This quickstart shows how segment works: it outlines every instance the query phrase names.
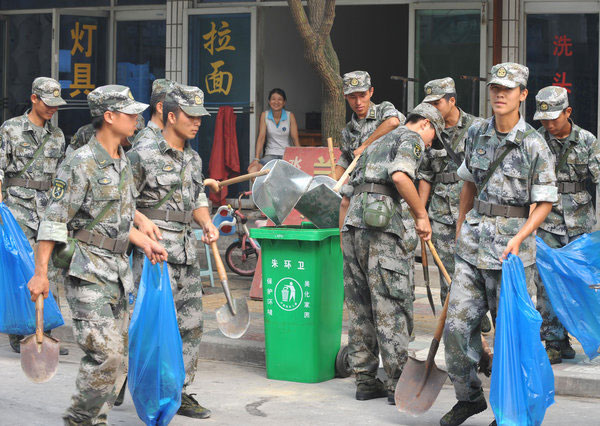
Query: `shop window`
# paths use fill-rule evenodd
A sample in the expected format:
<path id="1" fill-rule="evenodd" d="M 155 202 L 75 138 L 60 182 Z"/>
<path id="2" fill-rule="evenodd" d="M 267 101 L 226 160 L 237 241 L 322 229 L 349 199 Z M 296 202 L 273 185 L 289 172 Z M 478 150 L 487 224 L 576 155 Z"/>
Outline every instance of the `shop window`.
<path id="1" fill-rule="evenodd" d="M 480 69 L 480 53 L 481 15 L 480 10 L 415 10 L 415 65 L 414 76 L 418 81 L 415 85 L 415 106 L 425 97 L 423 90 L 424 86 L 428 81 L 445 77 L 452 77 L 456 84 L 458 105 L 464 110 L 475 115 L 479 115 L 479 83 L 473 84 L 471 80 L 461 78 L 460 76 L 479 77 Z"/>
<path id="2" fill-rule="evenodd" d="M 110 6 L 110 0 L 55 0 L 51 1 L 45 0 L 0 0 L 0 10 L 23 9 L 44 9 L 49 8 L 72 7 L 82 7 L 105 6 Z"/>
<path id="3" fill-rule="evenodd" d="M 599 23 L 598 14 L 532 14 L 527 16 L 527 57 L 527 65 L 530 70 L 529 84 L 529 95 L 526 102 L 526 119 L 537 128 L 541 123 L 532 121 L 535 110 L 535 94 L 545 86 L 556 85 L 564 87 L 569 91 L 569 101 L 574 110 L 572 117 L 577 124 L 595 134 L 597 132 L 598 96 L 598 39 Z"/>
<path id="4" fill-rule="evenodd" d="M 6 87 L 6 106 L 4 120 L 23 114 L 31 105 L 30 99 L 32 83 L 37 76 L 51 76 L 51 60 L 52 18 L 51 14 L 26 14 L 5 16 L 8 27 L 7 60 L 6 79 L 8 83 Z"/>
<path id="5" fill-rule="evenodd" d="M 106 84 L 107 42 L 107 18 L 100 17 L 60 15 L 59 63 L 59 79 L 62 90 L 62 96 L 69 104 L 59 110 L 59 126 L 67 137 L 72 136 L 78 128 L 91 122 L 90 112 L 87 103 L 87 94 L 96 88 Z"/>
<path id="6" fill-rule="evenodd" d="M 121 84 L 130 87 L 135 99 L 145 103 L 149 103 L 152 83 L 156 78 L 165 78 L 166 24 L 164 20 L 151 20 L 149 21 L 118 21 L 117 26 L 117 35 L 116 48 L 117 52 L 116 79 L 117 84 Z M 150 120 L 149 109 L 143 114 L 146 121 Z"/>

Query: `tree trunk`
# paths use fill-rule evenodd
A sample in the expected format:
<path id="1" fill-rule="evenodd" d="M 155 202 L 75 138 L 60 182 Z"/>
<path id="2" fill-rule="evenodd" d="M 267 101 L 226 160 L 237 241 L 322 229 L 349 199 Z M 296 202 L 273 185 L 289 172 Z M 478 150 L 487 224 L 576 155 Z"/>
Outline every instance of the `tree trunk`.
<path id="1" fill-rule="evenodd" d="M 333 137 L 335 145 L 339 145 L 340 133 L 345 123 L 345 103 L 342 90 L 342 80 L 340 76 L 339 61 L 330 39 L 330 33 L 335 13 L 335 0 L 307 0 L 309 18 L 306 14 L 300 0 L 288 0 L 292 16 L 305 47 L 305 57 L 320 77 L 322 85 L 321 119 L 322 125 L 322 141 L 325 146 L 327 137 Z"/>

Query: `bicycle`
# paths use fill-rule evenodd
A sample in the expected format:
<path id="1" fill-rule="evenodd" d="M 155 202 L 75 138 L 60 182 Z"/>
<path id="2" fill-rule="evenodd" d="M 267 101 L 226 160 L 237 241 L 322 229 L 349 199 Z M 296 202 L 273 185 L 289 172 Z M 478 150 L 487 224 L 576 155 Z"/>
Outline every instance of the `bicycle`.
<path id="1" fill-rule="evenodd" d="M 238 237 L 234 242 L 230 244 L 226 250 L 225 258 L 227 264 L 232 271 L 242 276 L 253 276 L 256 269 L 260 250 L 260 246 L 257 241 L 251 238 L 247 225 L 247 218 L 242 212 L 242 198 L 251 195 L 251 190 L 240 194 L 238 198 L 238 209 L 234 210 L 231 206 L 227 206 L 230 215 L 234 218 L 234 222 L 221 222 L 220 227 L 235 225 L 235 229 Z"/>

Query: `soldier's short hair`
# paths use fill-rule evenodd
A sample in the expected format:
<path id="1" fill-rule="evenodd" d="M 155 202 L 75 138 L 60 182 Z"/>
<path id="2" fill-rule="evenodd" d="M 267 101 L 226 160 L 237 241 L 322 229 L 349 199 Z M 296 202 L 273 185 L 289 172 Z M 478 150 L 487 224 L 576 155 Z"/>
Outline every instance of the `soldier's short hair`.
<path id="1" fill-rule="evenodd" d="M 104 116 L 102 115 L 100 116 L 92 117 L 92 121 L 91 122 L 94 129 L 95 130 L 99 130 L 102 126 L 104 122 Z"/>
<path id="2" fill-rule="evenodd" d="M 149 104 L 149 108 L 150 116 L 151 117 L 157 113 L 156 107 L 158 103 L 163 102 L 164 102 L 165 97 L 166 93 L 153 93 L 150 98 Z"/>
<path id="3" fill-rule="evenodd" d="M 170 112 L 172 112 L 177 116 L 181 110 L 181 109 L 177 103 L 173 101 L 168 100 L 164 100 L 163 103 L 163 123 L 165 123 L 165 127 L 168 120 L 168 116 Z"/>
<path id="4" fill-rule="evenodd" d="M 442 97 L 447 101 L 448 101 L 452 98 L 455 98 L 455 101 L 457 101 L 457 94 L 455 93 L 447 93 Z"/>

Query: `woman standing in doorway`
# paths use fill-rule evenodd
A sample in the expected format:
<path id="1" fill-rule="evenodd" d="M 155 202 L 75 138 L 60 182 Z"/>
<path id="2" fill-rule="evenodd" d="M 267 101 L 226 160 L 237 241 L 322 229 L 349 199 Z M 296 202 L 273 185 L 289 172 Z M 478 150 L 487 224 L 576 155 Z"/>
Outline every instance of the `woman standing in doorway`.
<path id="1" fill-rule="evenodd" d="M 268 162 L 274 159 L 282 159 L 286 147 L 291 146 L 300 146 L 299 142 L 297 122 L 293 113 L 285 110 L 286 98 L 286 94 L 282 89 L 274 88 L 269 92 L 268 101 L 270 108 L 269 110 L 262 112 L 260 119 L 259 132 L 256 144 L 256 156 L 248 168 L 249 173 L 258 171 Z M 263 152 L 264 147 L 264 156 L 262 156 Z"/>

